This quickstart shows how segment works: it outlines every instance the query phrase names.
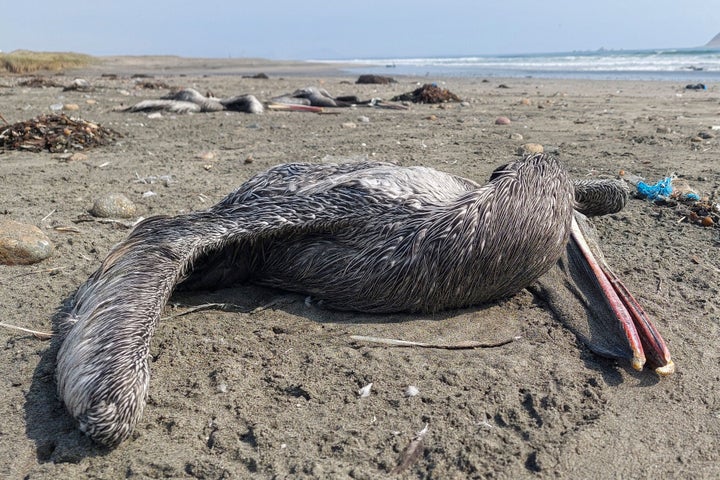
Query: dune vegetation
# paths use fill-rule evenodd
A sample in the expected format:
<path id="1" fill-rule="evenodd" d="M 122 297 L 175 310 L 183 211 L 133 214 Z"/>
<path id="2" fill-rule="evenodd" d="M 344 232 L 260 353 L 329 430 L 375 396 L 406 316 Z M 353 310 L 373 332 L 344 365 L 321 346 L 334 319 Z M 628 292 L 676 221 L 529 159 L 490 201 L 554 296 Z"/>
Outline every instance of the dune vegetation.
<path id="1" fill-rule="evenodd" d="M 84 54 L 69 52 L 37 52 L 25 50 L 16 50 L 9 53 L 0 53 L 0 72 L 4 72 L 18 74 L 26 74 L 41 71 L 59 71 L 68 68 L 75 68 L 87 65 L 95 61 L 94 57 Z"/>

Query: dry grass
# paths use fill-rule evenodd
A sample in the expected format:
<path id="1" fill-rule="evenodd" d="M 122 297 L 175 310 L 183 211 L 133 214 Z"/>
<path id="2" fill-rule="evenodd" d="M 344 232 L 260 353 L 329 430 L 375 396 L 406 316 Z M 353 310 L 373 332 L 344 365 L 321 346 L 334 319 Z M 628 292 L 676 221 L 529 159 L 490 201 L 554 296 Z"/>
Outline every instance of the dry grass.
<path id="1" fill-rule="evenodd" d="M 89 64 L 95 61 L 94 57 L 84 54 L 68 52 L 37 52 L 25 50 L 17 50 L 9 53 L 0 53 L 0 72 L 4 71 L 9 73 L 20 74 L 24 74 L 33 73 L 39 71 L 59 71 L 68 68 L 78 68 Z"/>

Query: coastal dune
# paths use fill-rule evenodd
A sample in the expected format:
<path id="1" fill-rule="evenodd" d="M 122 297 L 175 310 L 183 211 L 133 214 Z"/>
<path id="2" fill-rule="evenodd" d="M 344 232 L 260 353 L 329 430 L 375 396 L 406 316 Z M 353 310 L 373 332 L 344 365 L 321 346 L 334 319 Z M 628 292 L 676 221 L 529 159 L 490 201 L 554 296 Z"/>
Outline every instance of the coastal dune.
<path id="1" fill-rule="evenodd" d="M 720 236 L 717 225 L 703 226 L 684 203 L 632 199 L 624 211 L 594 221 L 607 260 L 651 315 L 667 341 L 678 371 L 665 379 L 592 354 L 542 303 L 526 290 L 507 301 L 433 315 L 370 315 L 322 310 L 296 294 L 250 286 L 235 286 L 212 292 L 175 294 L 163 315 L 151 347 L 151 379 L 147 408 L 132 437 L 112 451 L 99 448 L 79 431 L 56 397 L 53 342 L 5 329 L 0 330 L 0 377 L 5 382 L 0 404 L 0 476 L 11 478 L 385 478 L 395 469 L 399 478 L 647 478 L 720 478 L 719 328 Z M 670 175 L 711 204 L 719 202 L 720 92 L 712 84 L 705 90 L 687 90 L 683 82 L 598 81 L 524 78 L 454 78 L 396 77 L 396 84 L 356 85 L 357 76 L 324 64 L 121 57 L 50 78 L 61 85 L 82 77 L 94 87 L 90 92 L 18 86 L 25 77 L 0 76 L 0 113 L 9 124 L 52 112 L 50 105 L 77 106 L 65 113 L 119 132 L 115 143 L 83 151 L 83 156 L 0 149 L 0 205 L 3 218 L 39 226 L 55 246 L 51 257 L 33 266 L 0 266 L 0 315 L 5 323 L 48 332 L 55 312 L 128 232 L 127 226 L 140 217 L 175 214 L 208 208 L 251 176 L 279 163 L 369 159 L 431 167 L 484 183 L 496 167 L 516 158 L 532 144 L 558 156 L 574 178 L 616 178 L 621 171 L 654 182 Z M 272 111 L 257 115 L 229 112 L 152 115 L 119 111 L 124 107 L 168 93 L 170 88 L 192 88 L 224 98 L 249 93 L 264 101 L 312 85 L 334 94 L 388 100 L 430 81 L 449 89 L 463 101 L 436 105 L 411 104 L 406 111 L 364 107 L 328 109 L 321 113 Z M 356 341 L 356 335 L 445 344 L 468 340 L 495 343 L 520 337 L 496 348 L 465 350 L 401 348 Z M 103 222 L 87 214 L 96 199 L 110 192 L 123 194 L 137 206 L 134 218 Z M 426 426 L 415 456 L 402 465 L 405 450 Z M 372 383 L 368 397 L 357 392 Z M 248 78 L 262 72 L 271 78 Z"/>

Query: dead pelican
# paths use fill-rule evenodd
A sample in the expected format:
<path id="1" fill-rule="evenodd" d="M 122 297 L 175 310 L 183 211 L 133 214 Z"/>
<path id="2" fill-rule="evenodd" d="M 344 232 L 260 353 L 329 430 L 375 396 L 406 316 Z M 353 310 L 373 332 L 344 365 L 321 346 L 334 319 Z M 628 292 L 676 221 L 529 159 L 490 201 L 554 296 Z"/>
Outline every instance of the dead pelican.
<path id="1" fill-rule="evenodd" d="M 509 296 L 532 284 L 566 257 L 590 267 L 591 277 L 605 279 L 605 283 L 582 282 L 578 288 L 593 290 L 592 298 L 618 291 L 605 309 L 621 317 L 620 332 L 622 349 L 607 348 L 606 354 L 632 357 L 635 368 L 642 368 L 646 356 L 661 375 L 674 370 L 667 349 L 652 325 L 644 319 L 621 284 L 615 287 L 612 273 L 585 248 L 583 235 L 577 227 L 575 208 L 582 212 L 616 211 L 623 207 L 628 194 L 618 183 L 572 183 L 558 161 L 542 154 L 497 168 L 487 186 L 424 167 L 404 167 L 371 162 L 334 165 L 284 164 L 254 177 L 209 210 L 173 217 L 152 217 L 139 224 L 125 241 L 116 246 L 98 269 L 76 293 L 70 314 L 58 330 L 64 338 L 58 354 L 56 374 L 60 398 L 85 433 L 101 444 L 114 445 L 127 438 L 142 414 L 149 382 L 149 344 L 158 318 L 173 290 L 181 283 L 190 288 L 208 288 L 246 280 L 312 295 L 329 308 L 370 312 L 422 312 L 463 307 Z M 643 332 L 638 339 L 634 316 Z"/>
<path id="2" fill-rule="evenodd" d="M 162 111 L 177 113 L 188 113 L 211 112 L 227 110 L 258 114 L 264 111 L 263 104 L 252 95 L 241 95 L 225 99 L 216 98 L 211 96 L 204 96 L 193 89 L 189 88 L 177 91 L 159 99 L 144 100 L 122 110 L 133 112 Z"/>

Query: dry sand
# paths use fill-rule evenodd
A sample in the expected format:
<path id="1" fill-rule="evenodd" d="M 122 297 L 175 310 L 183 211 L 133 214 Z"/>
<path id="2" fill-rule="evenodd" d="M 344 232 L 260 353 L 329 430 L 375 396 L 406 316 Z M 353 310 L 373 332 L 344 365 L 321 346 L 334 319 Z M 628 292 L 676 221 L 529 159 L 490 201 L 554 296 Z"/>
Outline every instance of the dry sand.
<path id="1" fill-rule="evenodd" d="M 164 317 L 207 302 L 229 302 L 248 310 L 271 304 L 259 312 L 202 310 L 160 322 L 152 343 L 152 377 L 148 404 L 133 437 L 114 450 L 99 449 L 78 431 L 56 397 L 49 343 L 7 330 L 0 330 L 0 476 L 11 478 L 386 478 L 415 434 L 428 424 L 420 457 L 400 478 L 720 478 L 720 360 L 718 352 L 720 262 L 718 229 L 692 225 L 671 208 L 633 199 L 623 212 L 595 221 L 608 260 L 656 320 L 674 355 L 678 373 L 664 379 L 593 355 L 527 291 L 498 304 L 440 314 L 377 316 L 332 312 L 306 306 L 303 297 L 255 287 L 237 287 L 209 293 L 174 297 Z M 0 320 L 25 327 L 48 331 L 54 310 L 95 270 L 110 248 L 129 232 L 103 223 L 73 223 L 104 192 L 123 192 L 139 205 L 139 215 L 172 214 L 207 208 L 252 175 L 278 163 L 296 161 L 320 162 L 365 156 L 406 165 L 426 165 L 483 181 L 495 167 L 516 157 L 517 146 L 531 141 L 558 155 L 575 177 L 615 176 L 621 168 L 654 180 L 674 172 L 702 195 L 718 194 L 718 137 L 692 143 L 690 138 L 720 122 L 720 93 L 715 86 L 699 93 L 672 82 L 575 81 L 528 79 L 447 79 L 442 83 L 469 103 L 445 106 L 414 105 L 409 111 L 342 109 L 326 115 L 278 112 L 147 116 L 112 110 L 166 92 L 134 89 L 133 73 L 153 73 L 172 86 L 190 86 L 222 96 L 251 93 L 263 99 L 310 85 L 326 87 L 331 93 L 385 98 L 414 89 L 421 79 L 401 78 L 392 86 L 354 85 L 355 76 L 285 64 L 241 62 L 216 76 L 218 61 L 173 68 L 162 66 L 178 59 L 153 59 L 155 66 L 115 59 L 99 67 L 55 79 L 65 84 L 82 75 L 97 87 L 90 93 L 16 87 L 17 77 L 0 77 L 0 112 L 10 123 L 48 112 L 52 103 L 76 103 L 81 109 L 73 114 L 121 132 L 125 136 L 113 145 L 88 151 L 86 160 L 68 161 L 52 153 L 0 152 L 0 210 L 4 218 L 35 224 L 47 232 L 57 248 L 51 258 L 31 267 L 0 267 Z M 452 351 L 356 345 L 350 335 L 370 335 L 420 341 L 495 340 L 521 335 L 521 340 L 495 349 Z M 371 396 L 359 400 L 357 390 L 372 381 Z M 171 174 L 170 184 L 137 181 Z M 271 75 L 270 81 L 240 77 L 262 71 Z M 493 125 L 499 114 L 512 118 L 512 126 Z M 405 398 L 406 386 L 417 386 L 420 395 Z M 78 233 L 58 231 L 55 226 L 76 226 Z M 122 73 L 118 80 L 99 76 L 102 72 Z M 213 160 L 195 158 L 210 150 Z"/>

